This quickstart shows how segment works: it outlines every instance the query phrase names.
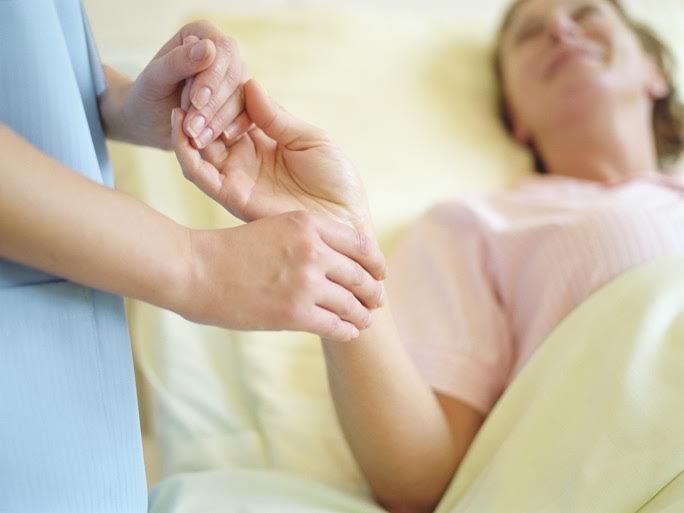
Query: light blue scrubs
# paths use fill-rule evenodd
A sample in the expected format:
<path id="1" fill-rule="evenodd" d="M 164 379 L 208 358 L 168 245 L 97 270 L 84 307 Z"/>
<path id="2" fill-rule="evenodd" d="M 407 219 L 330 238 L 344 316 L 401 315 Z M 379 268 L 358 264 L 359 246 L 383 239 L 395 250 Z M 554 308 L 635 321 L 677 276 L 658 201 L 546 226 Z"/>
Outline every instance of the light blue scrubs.
<path id="1" fill-rule="evenodd" d="M 84 287 L 47 274 L 0 259 L 0 513 L 141 513 L 147 511 L 147 494 L 131 351 L 121 298 Z M 0 120 L 46 153 L 89 179 L 112 186 L 112 175 L 96 100 L 106 87 L 102 71 L 79 0 L 0 0 Z M 31 173 L 29 166 L 12 172 Z"/>

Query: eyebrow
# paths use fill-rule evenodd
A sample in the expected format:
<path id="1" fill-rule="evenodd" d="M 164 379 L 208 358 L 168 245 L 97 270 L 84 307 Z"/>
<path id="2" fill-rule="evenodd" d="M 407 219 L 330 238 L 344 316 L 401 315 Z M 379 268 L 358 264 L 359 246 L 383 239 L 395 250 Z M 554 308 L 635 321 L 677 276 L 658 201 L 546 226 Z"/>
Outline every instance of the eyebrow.
<path id="1" fill-rule="evenodd" d="M 514 39 L 526 31 L 531 27 L 535 27 L 537 25 L 543 24 L 539 16 L 533 15 L 511 27 L 511 29 Z"/>

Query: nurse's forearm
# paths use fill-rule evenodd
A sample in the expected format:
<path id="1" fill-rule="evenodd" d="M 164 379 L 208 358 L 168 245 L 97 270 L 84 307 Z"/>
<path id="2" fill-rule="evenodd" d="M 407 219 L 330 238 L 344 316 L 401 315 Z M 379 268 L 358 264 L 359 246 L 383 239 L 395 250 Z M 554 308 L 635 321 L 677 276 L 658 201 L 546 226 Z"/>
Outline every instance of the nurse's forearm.
<path id="1" fill-rule="evenodd" d="M 129 196 L 86 179 L 46 155 L 0 123 L 0 257 L 61 276 L 85 285 L 140 299 L 172 309 L 178 304 L 175 295 L 184 293 L 184 255 L 189 255 L 189 236 L 186 229 Z"/>

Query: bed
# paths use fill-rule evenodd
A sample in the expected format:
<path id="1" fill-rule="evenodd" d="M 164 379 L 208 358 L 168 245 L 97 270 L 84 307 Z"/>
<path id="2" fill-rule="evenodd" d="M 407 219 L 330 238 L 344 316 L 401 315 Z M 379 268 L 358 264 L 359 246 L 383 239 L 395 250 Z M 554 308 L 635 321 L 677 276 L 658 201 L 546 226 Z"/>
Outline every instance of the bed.
<path id="1" fill-rule="evenodd" d="M 339 3 L 319 1 L 199 2 L 135 2 L 128 0 L 113 5 L 84 1 L 104 60 L 134 75 L 184 21 L 206 17 L 237 39 L 251 71 L 284 106 L 308 120 L 328 129 L 362 171 L 382 245 L 388 254 L 407 223 L 437 201 L 513 185 L 530 171 L 530 157 L 507 138 L 495 115 L 494 89 L 489 61 L 492 34 L 505 1 L 453 2 L 384 1 Z M 136 363 L 152 511 L 378 511 L 343 439 L 328 393 L 319 341 L 309 334 L 235 332 L 194 325 L 176 315 L 136 301 L 127 302 Z M 440 508 L 440 513 L 502 511 L 501 504 L 519 504 L 504 511 L 637 511 L 632 505 L 655 492 L 647 487 L 636 498 L 607 509 L 562 506 L 530 510 L 538 497 L 531 493 L 518 496 L 502 483 L 524 441 L 518 437 L 506 457 L 496 461 L 488 451 L 505 443 L 497 427 L 513 421 L 516 397 L 497 406 L 496 415 L 504 420 L 486 425 Z M 141 199 L 180 222 L 193 227 L 226 227 L 238 222 L 184 180 L 172 154 L 114 144 L 110 148 L 117 175 L 117 187 Z M 684 63 L 684 46 L 677 36 L 684 33 L 684 2 L 680 0 L 633 0 L 625 3 L 634 14 L 656 26 Z M 554 468 L 548 454 L 539 460 L 540 470 Z M 520 476 L 514 487 L 519 490 L 533 482 Z M 489 503 L 478 502 L 494 489 L 499 494 Z M 529 380 L 550 378 L 541 372 Z M 525 389 L 521 379 L 512 390 Z M 679 417 L 670 420 L 684 429 Z M 666 472 L 652 477 L 665 480 Z"/>

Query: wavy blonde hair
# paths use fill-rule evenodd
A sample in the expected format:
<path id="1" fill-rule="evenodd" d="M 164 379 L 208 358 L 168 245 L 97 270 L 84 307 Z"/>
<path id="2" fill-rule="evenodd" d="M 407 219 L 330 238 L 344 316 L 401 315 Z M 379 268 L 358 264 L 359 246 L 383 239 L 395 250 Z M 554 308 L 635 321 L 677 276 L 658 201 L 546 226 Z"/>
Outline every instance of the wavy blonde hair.
<path id="1" fill-rule="evenodd" d="M 670 50 L 655 34 L 652 30 L 643 24 L 636 21 L 629 16 L 618 0 L 606 0 L 615 6 L 617 10 L 629 27 L 634 31 L 646 52 L 656 60 L 666 79 L 669 86 L 669 94 L 665 97 L 654 102 L 653 117 L 653 127 L 659 164 L 662 169 L 674 163 L 684 150 L 684 107 L 679 99 L 674 79 L 676 65 L 674 57 Z M 500 116 L 507 130 L 512 134 L 512 124 L 504 88 L 504 80 L 500 53 L 503 37 L 520 5 L 527 0 L 516 0 L 511 4 L 502 21 L 497 34 L 494 55 L 494 65 L 497 82 L 498 107 Z M 547 173 L 544 164 L 537 150 L 531 145 L 535 163 L 535 170 L 540 173 Z"/>

